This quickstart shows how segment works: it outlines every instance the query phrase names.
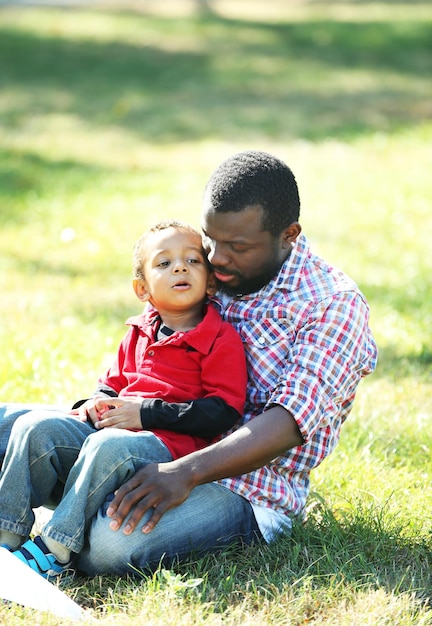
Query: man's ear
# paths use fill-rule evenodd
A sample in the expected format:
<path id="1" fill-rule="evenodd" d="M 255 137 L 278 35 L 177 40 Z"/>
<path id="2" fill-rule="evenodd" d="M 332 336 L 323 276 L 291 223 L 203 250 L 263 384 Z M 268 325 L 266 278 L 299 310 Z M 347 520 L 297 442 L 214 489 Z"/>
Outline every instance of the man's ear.
<path id="1" fill-rule="evenodd" d="M 293 245 L 300 234 L 302 229 L 300 224 L 297 222 L 292 222 L 290 226 L 283 231 L 282 238 L 282 243 L 283 247 L 290 247 Z"/>
<path id="2" fill-rule="evenodd" d="M 216 280 L 214 275 L 212 271 L 209 275 L 208 281 L 207 288 L 206 292 L 208 296 L 214 296 L 217 290 Z"/>
<path id="3" fill-rule="evenodd" d="M 134 279 L 133 282 L 133 288 L 139 300 L 146 302 L 150 300 L 151 294 L 147 290 L 145 281 L 141 279 Z"/>

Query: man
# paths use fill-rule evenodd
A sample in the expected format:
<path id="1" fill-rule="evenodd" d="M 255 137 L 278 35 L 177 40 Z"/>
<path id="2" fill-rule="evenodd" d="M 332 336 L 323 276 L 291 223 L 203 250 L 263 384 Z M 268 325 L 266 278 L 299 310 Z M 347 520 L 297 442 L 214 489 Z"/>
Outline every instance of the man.
<path id="1" fill-rule="evenodd" d="M 212 175 L 206 187 L 203 204 L 202 226 L 219 289 L 218 304 L 225 319 L 232 323 L 241 335 L 246 352 L 249 378 L 245 411 L 242 421 L 214 445 L 171 462 L 148 465 L 135 473 L 99 511 L 89 532 L 87 545 L 79 556 L 78 567 L 89 575 L 106 573 L 119 574 L 155 567 L 162 561 L 168 564 L 176 559 L 216 550 L 237 541 L 249 543 L 262 538 L 269 541 L 280 532 L 291 527 L 292 519 L 303 513 L 308 493 L 310 472 L 336 447 L 342 425 L 351 410 L 359 380 L 374 370 L 378 354 L 368 324 L 369 312 L 366 300 L 348 277 L 313 254 L 298 222 L 300 207 L 297 185 L 293 173 L 285 164 L 268 154 L 250 151 L 238 154 L 224 162 Z"/>

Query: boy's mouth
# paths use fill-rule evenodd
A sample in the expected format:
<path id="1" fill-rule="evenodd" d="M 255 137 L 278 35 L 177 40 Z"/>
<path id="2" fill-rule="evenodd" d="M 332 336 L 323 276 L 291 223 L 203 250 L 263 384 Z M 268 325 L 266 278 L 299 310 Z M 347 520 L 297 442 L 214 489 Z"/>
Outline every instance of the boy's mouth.
<path id="1" fill-rule="evenodd" d="M 181 281 L 173 285 L 173 288 L 176 289 L 184 289 L 190 287 L 190 285 L 189 283 L 185 281 Z"/>

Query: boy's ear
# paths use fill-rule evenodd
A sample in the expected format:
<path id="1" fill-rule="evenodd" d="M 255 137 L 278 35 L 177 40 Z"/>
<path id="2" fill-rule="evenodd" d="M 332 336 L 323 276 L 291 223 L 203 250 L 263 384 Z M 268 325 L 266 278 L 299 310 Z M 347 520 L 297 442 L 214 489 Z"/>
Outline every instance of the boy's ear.
<path id="1" fill-rule="evenodd" d="M 217 290 L 216 280 L 214 274 L 211 272 L 209 275 L 206 293 L 207 293 L 208 296 L 214 296 Z"/>
<path id="2" fill-rule="evenodd" d="M 146 302 L 150 299 L 151 295 L 147 290 L 146 285 L 144 280 L 140 279 L 134 279 L 133 282 L 133 288 L 139 300 Z"/>

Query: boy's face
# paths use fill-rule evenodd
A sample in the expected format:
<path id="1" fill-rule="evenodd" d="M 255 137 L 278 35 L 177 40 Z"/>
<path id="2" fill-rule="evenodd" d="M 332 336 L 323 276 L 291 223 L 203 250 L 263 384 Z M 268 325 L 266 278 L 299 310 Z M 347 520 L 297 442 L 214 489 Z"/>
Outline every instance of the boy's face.
<path id="1" fill-rule="evenodd" d="M 137 295 L 141 300 L 148 301 L 161 313 L 168 312 L 178 312 L 192 308 L 197 305 L 201 305 L 206 295 L 209 278 L 209 268 L 203 251 L 201 237 L 190 232 L 170 227 L 151 234 L 147 240 L 145 260 L 143 266 L 144 280 L 134 280 L 134 288 Z"/>

